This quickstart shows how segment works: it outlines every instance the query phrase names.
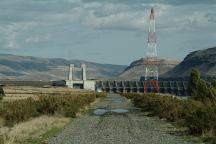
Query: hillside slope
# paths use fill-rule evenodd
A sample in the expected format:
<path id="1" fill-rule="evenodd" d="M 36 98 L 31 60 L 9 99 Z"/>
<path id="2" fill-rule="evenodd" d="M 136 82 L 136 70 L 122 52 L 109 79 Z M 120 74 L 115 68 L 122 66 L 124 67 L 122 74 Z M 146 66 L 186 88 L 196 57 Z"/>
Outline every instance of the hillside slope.
<path id="1" fill-rule="evenodd" d="M 195 68 L 199 70 L 202 76 L 207 77 L 215 77 L 216 75 L 216 47 L 212 47 L 214 48 L 203 49 L 205 50 L 200 50 L 192 52 L 186 56 L 184 60 L 178 65 L 170 71 L 164 74 L 163 76 L 166 77 L 174 77 L 172 78 L 179 77 L 187 77 L 189 76 L 192 69 Z"/>
<path id="2" fill-rule="evenodd" d="M 145 74 L 145 67 L 144 65 L 145 59 L 142 58 L 142 59 L 137 60 L 132 62 L 124 71 L 124 72 L 120 74 L 119 79 L 130 80 L 139 80 L 141 76 L 144 76 Z M 175 60 L 161 59 L 157 60 L 159 61 L 159 75 L 161 75 L 170 70 L 178 64 L 179 64 L 179 61 Z"/>
<path id="3" fill-rule="evenodd" d="M 69 60 L 58 58 L 44 58 L 25 56 L 20 56 L 4 54 L 0 54 L 0 79 L 6 79 L 27 80 L 60 80 L 67 79 L 68 71 L 68 65 L 70 64 L 74 64 L 79 67 L 81 63 L 85 63 L 87 67 L 87 79 L 104 78 L 111 77 L 119 75 L 126 67 L 127 66 L 122 65 L 102 64 L 91 62 L 79 60 Z M 76 73 L 77 78 L 79 77 L 79 73 Z"/>

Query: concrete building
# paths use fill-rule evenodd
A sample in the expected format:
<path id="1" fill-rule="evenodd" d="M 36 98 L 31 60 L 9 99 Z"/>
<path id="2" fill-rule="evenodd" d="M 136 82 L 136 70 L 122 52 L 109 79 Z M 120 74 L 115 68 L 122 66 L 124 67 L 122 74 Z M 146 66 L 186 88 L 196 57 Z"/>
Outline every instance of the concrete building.
<path id="1" fill-rule="evenodd" d="M 93 90 L 93 91 L 95 90 L 95 86 L 96 82 L 93 80 L 87 80 L 86 71 L 86 66 L 85 64 L 81 64 L 80 68 L 75 67 L 74 64 L 70 64 L 69 67 L 68 81 L 67 79 L 66 81 L 66 86 L 70 88 L 81 89 L 89 90 Z M 77 80 L 76 78 L 75 80 L 74 73 L 76 71 L 81 71 L 81 79 Z"/>

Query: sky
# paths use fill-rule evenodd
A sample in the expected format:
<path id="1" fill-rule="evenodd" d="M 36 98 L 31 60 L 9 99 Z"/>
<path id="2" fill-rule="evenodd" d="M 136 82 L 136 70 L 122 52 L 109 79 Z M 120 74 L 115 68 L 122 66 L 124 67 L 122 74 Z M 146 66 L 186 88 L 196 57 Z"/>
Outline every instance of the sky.
<path id="1" fill-rule="evenodd" d="M 155 11 L 158 57 L 165 58 L 183 60 L 186 55 L 191 52 L 197 50 L 216 46 L 216 0 L 0 0 L 0 53 L 53 58 L 78 59 L 101 63 L 118 64 L 124 64 L 128 65 L 133 61 L 142 58 L 146 56 L 149 15 L 150 8 L 154 7 Z"/>

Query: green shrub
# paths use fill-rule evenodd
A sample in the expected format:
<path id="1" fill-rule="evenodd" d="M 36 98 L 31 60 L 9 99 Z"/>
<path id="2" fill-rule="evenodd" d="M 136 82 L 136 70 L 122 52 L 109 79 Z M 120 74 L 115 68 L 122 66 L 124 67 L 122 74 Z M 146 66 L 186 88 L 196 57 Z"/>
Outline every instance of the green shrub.
<path id="1" fill-rule="evenodd" d="M 128 93 L 127 97 L 133 97 L 133 101 L 134 105 L 138 107 L 143 109 L 144 111 L 148 111 L 152 112 L 153 115 L 156 115 L 160 117 L 161 118 L 166 118 L 166 119 L 171 121 L 175 121 L 182 118 L 183 114 L 183 103 L 182 101 L 175 98 L 173 98 L 169 96 L 159 96 L 155 94 L 150 94 L 136 95 L 130 96 Z"/>
<path id="2" fill-rule="evenodd" d="M 215 135 L 216 129 L 216 108 L 214 107 L 208 107 L 206 108 L 200 108 L 193 112 L 187 117 L 186 118 L 186 123 L 189 128 L 190 132 L 193 134 L 203 134 L 209 131 L 213 131 Z"/>
<path id="3" fill-rule="evenodd" d="M 96 98 L 102 98 L 106 96 L 108 94 L 104 92 L 100 92 L 102 93 L 96 93 Z"/>
<path id="4" fill-rule="evenodd" d="M 3 98 L 4 95 L 5 97 L 5 94 L 3 89 L 0 85 L 0 100 L 4 99 Z"/>
<path id="5" fill-rule="evenodd" d="M 216 144 L 216 136 L 215 136 L 211 138 L 210 143 L 212 144 Z"/>
<path id="6" fill-rule="evenodd" d="M 128 94 L 124 96 L 127 97 L 128 97 L 133 99 L 133 103 L 135 106 L 140 108 L 145 111 L 148 111 L 152 113 L 152 115 L 159 116 L 159 118 L 165 118 L 170 121 L 177 121 L 183 119 L 189 115 L 194 111 L 199 108 L 203 108 L 204 106 L 204 104 L 202 102 L 193 100 L 181 100 L 175 97 L 167 96 L 162 96 L 154 94 Z"/>
<path id="7" fill-rule="evenodd" d="M 96 97 L 96 94 L 80 94 L 78 95 L 70 95 L 52 96 L 42 96 L 40 97 L 38 102 L 37 111 L 41 113 L 42 114 L 50 114 L 52 115 L 56 113 L 61 114 L 66 116 L 75 117 L 75 115 L 79 110 L 80 109 L 94 101 Z"/>
<path id="8" fill-rule="evenodd" d="M 188 100 L 184 100 L 183 105 L 183 118 L 185 118 L 191 115 L 191 113 L 200 108 L 204 108 L 205 107 L 203 103 L 202 102 L 190 99 Z"/>
<path id="9" fill-rule="evenodd" d="M 195 94 L 192 97 L 193 99 L 201 101 L 207 105 L 215 105 L 216 103 L 216 92 L 215 88 L 207 86 L 207 84 L 204 80 L 200 80 L 198 83 L 197 89 Z"/>
<path id="10" fill-rule="evenodd" d="M 200 74 L 198 70 L 197 69 L 193 69 L 191 72 L 190 77 L 190 79 L 188 87 L 189 92 L 191 96 L 196 96 L 197 95 L 198 85 L 198 84 L 200 80 Z"/>
<path id="11" fill-rule="evenodd" d="M 183 118 L 183 101 L 179 100 L 179 99 L 166 96 L 162 97 L 162 99 L 161 103 L 162 103 L 161 107 L 162 111 L 159 114 L 159 116 L 165 118 L 170 121 L 175 121 L 179 120 Z"/>
<path id="12" fill-rule="evenodd" d="M 211 84 L 215 89 L 216 87 L 216 80 L 212 80 L 211 83 Z"/>
<path id="13" fill-rule="evenodd" d="M 136 93 L 131 94 L 133 93 L 120 93 L 120 94 L 128 99 L 132 99 L 137 96 L 140 96 L 140 94 Z"/>
<path id="14" fill-rule="evenodd" d="M 69 117 L 75 117 L 77 112 L 81 109 L 88 105 L 95 100 L 97 94 L 93 93 L 88 93 L 90 94 L 67 94 L 58 96 L 56 95 L 40 96 L 38 100 L 34 100 L 31 98 L 21 100 L 17 100 L 8 102 L 1 102 L 0 105 L 0 115 L 5 121 L 5 125 L 10 126 L 11 126 L 16 123 L 28 120 L 29 118 L 34 117 L 40 115 L 46 114 L 50 115 L 59 114 Z"/>
<path id="15" fill-rule="evenodd" d="M 208 83 L 200 78 L 200 74 L 198 70 L 194 69 L 193 69 L 190 76 L 189 86 L 188 87 L 190 94 L 192 97 L 192 99 L 201 101 L 207 105 L 211 105 L 216 106 L 216 94 L 215 81 L 212 81 L 211 84 Z"/>
<path id="16" fill-rule="evenodd" d="M 3 117 L 5 121 L 5 125 L 10 126 L 11 126 L 16 123 L 28 120 L 29 118 L 34 117 L 38 115 L 38 112 L 36 110 L 36 104 L 34 100 L 30 98 L 23 100 L 18 100 L 10 102 L 6 102 L 2 104 L 1 105 L 1 109 L 0 113 L 1 117 Z"/>
<path id="17" fill-rule="evenodd" d="M 37 102 L 37 111 L 42 114 L 49 114 L 53 115 L 56 111 L 58 107 L 57 99 L 56 96 L 40 96 L 38 101 Z"/>

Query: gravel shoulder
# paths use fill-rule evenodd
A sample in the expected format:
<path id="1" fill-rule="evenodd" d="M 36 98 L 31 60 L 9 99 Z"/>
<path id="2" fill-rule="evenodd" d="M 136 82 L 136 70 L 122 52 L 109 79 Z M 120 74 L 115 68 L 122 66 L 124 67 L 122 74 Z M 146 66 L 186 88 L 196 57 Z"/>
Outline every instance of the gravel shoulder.
<path id="1" fill-rule="evenodd" d="M 129 100 L 116 94 L 109 94 L 105 99 L 98 103 L 92 106 L 89 113 L 75 120 L 69 125 L 56 137 L 50 139 L 49 144 L 188 144 L 193 142 L 187 142 L 180 136 L 175 135 L 169 133 L 168 127 L 164 127 L 166 124 L 162 121 L 155 118 L 145 116 L 145 114 L 134 107 Z"/>

